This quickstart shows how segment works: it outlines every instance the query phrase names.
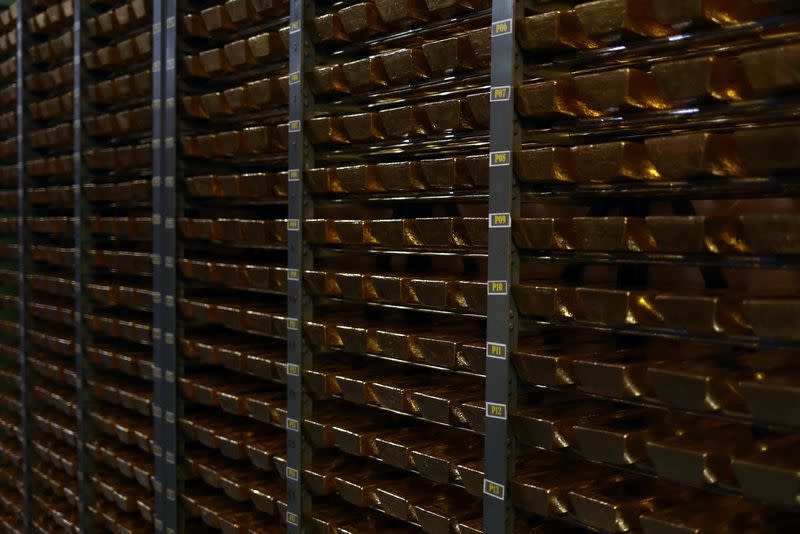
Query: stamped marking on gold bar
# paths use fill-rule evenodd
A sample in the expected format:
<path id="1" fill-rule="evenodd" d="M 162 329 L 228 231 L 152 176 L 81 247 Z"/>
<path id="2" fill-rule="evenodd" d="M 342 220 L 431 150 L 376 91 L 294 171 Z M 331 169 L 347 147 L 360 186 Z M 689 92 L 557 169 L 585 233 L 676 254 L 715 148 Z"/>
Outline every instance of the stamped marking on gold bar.
<path id="1" fill-rule="evenodd" d="M 299 276 L 299 270 L 295 269 L 288 269 L 287 274 L 287 279 L 290 281 L 299 281 L 300 277 Z"/>
<path id="2" fill-rule="evenodd" d="M 287 328 L 290 330 L 298 330 L 299 328 L 299 323 L 298 319 L 294 318 L 288 318 L 286 319 L 287 323 Z"/>
<path id="3" fill-rule="evenodd" d="M 299 477 L 299 473 L 298 470 L 292 467 L 287 466 L 286 469 L 286 477 L 291 480 L 296 481 L 298 481 Z"/>
<path id="4" fill-rule="evenodd" d="M 300 373 L 299 364 L 289 363 L 287 365 L 287 374 L 291 376 L 299 376 Z"/>
<path id="5" fill-rule="evenodd" d="M 300 72 L 298 71 L 299 72 L 294 72 L 290 73 L 289 78 L 289 84 L 291 85 L 299 83 L 301 80 L 300 76 Z"/>
<path id="6" fill-rule="evenodd" d="M 491 280 L 487 282 L 487 291 L 489 295 L 508 295 L 508 286 L 507 281 L 503 280 Z"/>
<path id="7" fill-rule="evenodd" d="M 513 22 L 511 18 L 492 23 L 492 37 L 504 35 L 511 33 L 513 26 Z"/>
<path id="8" fill-rule="evenodd" d="M 484 485 L 483 492 L 487 495 L 501 500 L 505 500 L 505 489 L 504 485 L 496 482 L 493 482 L 487 479 L 484 479 Z"/>
<path id="9" fill-rule="evenodd" d="M 298 219 L 288 219 L 287 222 L 287 229 L 290 231 L 299 231 L 300 228 L 300 224 Z"/>
<path id="10" fill-rule="evenodd" d="M 299 132 L 301 129 L 301 121 L 299 120 L 293 120 L 289 122 L 289 132 Z"/>
<path id="11" fill-rule="evenodd" d="M 499 151 L 495 152 L 490 152 L 490 167 L 510 166 L 511 162 L 511 151 Z"/>
<path id="12" fill-rule="evenodd" d="M 290 25 L 290 33 L 295 33 L 300 31 L 301 29 L 301 23 L 298 21 L 292 21 Z"/>
<path id="13" fill-rule="evenodd" d="M 286 518 L 287 523 L 288 523 L 294 526 L 298 526 L 299 524 L 299 519 L 297 514 L 293 512 L 287 511 Z"/>
<path id="14" fill-rule="evenodd" d="M 507 419 L 507 408 L 505 404 L 495 403 L 486 402 L 486 417 L 488 417 L 505 420 Z"/>
<path id="15" fill-rule="evenodd" d="M 286 418 L 286 424 L 287 430 L 292 431 L 299 431 L 299 424 L 298 420 L 290 418 Z"/>
<path id="16" fill-rule="evenodd" d="M 487 342 L 486 349 L 486 356 L 489 358 L 504 360 L 507 358 L 507 345 L 499 343 Z"/>
<path id="17" fill-rule="evenodd" d="M 494 213 L 489 215 L 489 228 L 511 228 L 511 217 L 510 213 Z"/>
<path id="18" fill-rule="evenodd" d="M 300 173 L 299 169 L 290 169 L 288 175 L 288 181 L 292 182 L 293 181 L 299 181 L 300 179 Z"/>
<path id="19" fill-rule="evenodd" d="M 500 86 L 498 87 L 492 87 L 490 90 L 490 102 L 498 102 L 509 101 L 511 97 L 511 86 Z"/>

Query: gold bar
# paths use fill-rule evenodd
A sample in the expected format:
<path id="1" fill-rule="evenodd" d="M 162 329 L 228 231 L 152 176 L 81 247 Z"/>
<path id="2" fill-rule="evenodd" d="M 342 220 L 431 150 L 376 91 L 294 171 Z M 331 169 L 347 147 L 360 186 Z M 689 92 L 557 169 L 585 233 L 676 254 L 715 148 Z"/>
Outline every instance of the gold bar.
<path id="1" fill-rule="evenodd" d="M 614 289 L 608 289 L 585 287 L 578 287 L 577 292 L 577 297 L 583 311 L 582 318 L 588 321 L 612 327 L 622 327 L 628 325 L 639 325 L 658 324 L 661 319 L 652 304 L 652 300 L 655 296 L 655 292 L 641 290 L 637 291 Z"/>
<path id="2" fill-rule="evenodd" d="M 595 48 L 599 45 L 587 36 L 580 21 L 574 10 L 554 10 L 526 17 L 522 28 L 520 45 L 527 51 L 539 53 L 550 53 L 573 50 L 582 50 Z"/>

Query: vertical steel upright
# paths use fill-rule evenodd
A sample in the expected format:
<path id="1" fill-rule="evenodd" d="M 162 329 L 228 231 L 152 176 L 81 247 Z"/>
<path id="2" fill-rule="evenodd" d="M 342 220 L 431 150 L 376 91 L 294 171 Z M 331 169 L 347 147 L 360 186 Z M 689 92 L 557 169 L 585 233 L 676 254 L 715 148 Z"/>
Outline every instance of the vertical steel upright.
<path id="1" fill-rule="evenodd" d="M 176 192 L 176 157 L 175 144 L 176 122 L 175 93 L 176 88 L 177 2 L 173 0 L 155 0 L 153 7 L 153 179 L 153 268 L 154 284 L 153 331 L 154 365 L 153 379 L 154 389 L 154 447 L 156 482 L 155 487 L 156 530 L 174 534 L 181 530 L 178 502 L 179 484 L 177 456 L 179 447 L 177 378 L 178 366 L 176 349 L 177 327 L 176 302 L 177 294 L 176 257 L 177 253 L 176 232 L 177 197 Z"/>
<path id="2" fill-rule="evenodd" d="M 308 530 L 302 525 L 311 510 L 311 498 L 302 485 L 302 467 L 311 461 L 311 446 L 303 436 L 303 419 L 311 411 L 311 398 L 303 386 L 302 375 L 304 369 L 313 367 L 313 356 L 309 346 L 304 342 L 303 323 L 312 313 L 310 301 L 303 291 L 303 272 L 312 267 L 312 257 L 303 240 L 303 220 L 313 216 L 313 207 L 310 197 L 305 193 L 303 179 L 306 162 L 313 162 L 313 150 L 304 133 L 304 124 L 312 102 L 311 92 L 305 74 L 305 68 L 313 53 L 309 32 L 313 15 L 313 2 L 309 0 L 291 0 L 290 10 L 289 93 L 288 209 L 287 332 L 287 486 L 287 532 L 296 533 Z"/>
<path id="3" fill-rule="evenodd" d="M 521 10 L 521 0 L 492 0 L 490 116 L 490 172 L 488 273 L 487 288 L 486 401 L 485 473 L 484 484 L 484 531 L 488 534 L 508 534 L 514 532 L 514 513 L 508 497 L 508 482 L 514 473 L 516 449 L 508 418 L 516 403 L 517 391 L 516 375 L 509 356 L 516 346 L 518 334 L 518 319 L 510 288 L 518 279 L 518 256 L 512 238 L 511 219 L 519 213 L 519 198 L 513 167 L 513 156 L 519 145 L 519 130 L 515 112 L 514 91 L 519 81 L 519 56 L 514 29 Z"/>
<path id="4" fill-rule="evenodd" d="M 73 0 L 73 118 L 74 254 L 75 282 L 74 287 L 75 339 L 74 343 L 76 382 L 76 427 L 78 500 L 78 523 L 81 532 L 93 532 L 92 515 L 88 507 L 94 502 L 90 480 L 93 465 L 85 444 L 92 439 L 90 424 L 90 389 L 87 383 L 91 369 L 85 350 L 88 343 L 89 330 L 85 327 L 84 314 L 89 312 L 85 289 L 88 278 L 89 269 L 86 261 L 86 254 L 89 237 L 88 227 L 89 207 L 84 192 L 84 169 L 82 163 L 82 150 L 84 139 L 82 123 L 82 115 L 86 105 L 81 90 L 87 79 L 82 62 L 82 51 L 86 49 L 82 29 L 84 11 L 83 0 Z"/>
<path id="5" fill-rule="evenodd" d="M 31 435 L 33 428 L 31 413 L 32 395 L 32 379 L 28 361 L 29 348 L 26 274 L 29 270 L 30 258 L 28 250 L 29 234 L 26 222 L 26 215 L 28 211 L 28 197 L 25 186 L 25 163 L 30 150 L 24 136 L 32 122 L 28 108 L 24 80 L 25 74 L 31 71 L 27 52 L 32 45 L 32 41 L 27 21 L 33 13 L 33 1 L 17 0 L 17 18 L 16 25 L 17 47 L 16 53 L 17 119 L 17 171 L 18 261 L 18 294 L 19 298 L 18 323 L 21 405 L 22 409 L 21 420 L 21 441 L 23 468 L 23 508 L 25 532 L 32 532 L 34 514 L 32 497 L 33 491 Z"/>

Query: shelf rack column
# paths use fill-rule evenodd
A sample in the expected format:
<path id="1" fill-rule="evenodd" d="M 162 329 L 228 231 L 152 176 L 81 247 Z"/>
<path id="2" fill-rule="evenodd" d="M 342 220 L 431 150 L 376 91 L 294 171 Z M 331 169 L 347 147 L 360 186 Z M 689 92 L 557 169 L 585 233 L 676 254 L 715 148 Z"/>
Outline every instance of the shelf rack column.
<path id="1" fill-rule="evenodd" d="M 181 531 L 178 502 L 179 482 L 177 457 L 179 446 L 177 377 L 179 373 L 176 347 L 177 331 L 176 303 L 177 299 L 176 259 L 177 253 L 176 228 L 177 199 L 176 186 L 176 153 L 175 149 L 176 117 L 175 96 L 176 86 L 177 2 L 173 0 L 156 0 L 153 7 L 153 203 L 153 231 L 154 302 L 153 329 L 154 363 L 153 379 L 155 404 L 154 411 L 154 448 L 156 481 L 155 488 L 156 530 L 172 534 Z"/>
<path id="2" fill-rule="evenodd" d="M 74 287 L 76 400 L 76 442 L 78 497 L 78 525 L 81 532 L 93 532 L 93 520 L 89 507 L 94 503 L 93 486 L 91 476 L 93 469 L 92 460 L 86 447 L 87 443 L 93 440 L 90 418 L 90 388 L 87 383 L 90 377 L 91 368 L 86 349 L 90 341 L 90 333 L 83 318 L 85 314 L 91 311 L 85 288 L 89 280 L 90 267 L 87 262 L 90 236 L 88 222 L 90 210 L 84 189 L 87 182 L 82 156 L 85 138 L 83 118 L 87 104 L 81 89 L 88 85 L 88 76 L 82 61 L 82 52 L 88 48 L 84 44 L 88 38 L 83 31 L 84 17 L 91 12 L 82 0 L 73 0 L 73 125 L 74 229 Z"/>
<path id="3" fill-rule="evenodd" d="M 26 51 L 33 45 L 27 22 L 33 13 L 33 2 L 18 0 L 16 25 L 17 45 L 16 53 L 17 115 L 17 180 L 18 254 L 19 294 L 18 323 L 21 405 L 21 441 L 23 468 L 23 508 L 25 533 L 32 532 L 34 512 L 32 500 L 33 490 L 31 435 L 33 430 L 31 407 L 33 397 L 31 369 L 28 364 L 29 343 L 28 328 L 29 318 L 27 300 L 26 273 L 30 271 L 31 258 L 28 250 L 29 232 L 25 219 L 29 209 L 28 195 L 26 191 L 25 162 L 29 160 L 30 149 L 29 144 L 25 142 L 25 132 L 30 131 L 32 120 L 26 102 L 29 102 L 24 81 L 26 73 L 31 72 L 30 56 Z"/>
<path id="4" fill-rule="evenodd" d="M 312 62 L 313 47 L 309 38 L 314 9 L 312 0 L 290 0 L 289 98 L 288 205 L 287 235 L 288 256 L 287 261 L 287 463 L 286 471 L 287 491 L 287 533 L 298 533 L 308 530 L 302 522 L 311 513 L 311 497 L 302 484 L 302 467 L 310 463 L 312 452 L 310 443 L 303 436 L 302 421 L 312 411 L 311 398 L 303 386 L 302 373 L 313 366 L 312 352 L 303 339 L 303 321 L 312 316 L 311 300 L 303 293 L 303 271 L 312 267 L 312 256 L 303 240 L 303 221 L 313 216 L 313 207 L 310 196 L 305 193 L 303 182 L 304 170 L 310 161 L 313 167 L 313 150 L 304 133 L 304 123 L 310 111 L 312 100 L 309 84 L 305 74 L 306 66 Z"/>
<path id="5" fill-rule="evenodd" d="M 519 128 L 515 111 L 514 90 L 519 80 L 519 57 L 516 40 L 515 28 L 522 6 L 519 0 L 492 0 L 490 115 L 490 175 L 487 300 L 486 387 L 486 414 L 484 496 L 484 531 L 488 534 L 509 534 L 514 532 L 514 512 L 508 497 L 508 482 L 513 476 L 516 458 L 516 447 L 508 416 L 514 410 L 517 394 L 517 379 L 511 360 L 511 352 L 515 349 L 518 335 L 518 319 L 510 287 L 518 280 L 518 256 L 512 237 L 512 218 L 519 214 L 519 197 L 513 169 L 513 156 L 520 143 Z"/>

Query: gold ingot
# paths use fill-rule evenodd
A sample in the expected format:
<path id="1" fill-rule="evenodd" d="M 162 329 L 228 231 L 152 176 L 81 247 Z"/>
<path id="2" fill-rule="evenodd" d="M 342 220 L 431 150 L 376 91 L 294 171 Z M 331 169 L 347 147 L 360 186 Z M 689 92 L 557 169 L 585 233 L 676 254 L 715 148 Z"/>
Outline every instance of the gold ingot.
<path id="1" fill-rule="evenodd" d="M 577 177 L 577 169 L 572 159 L 572 154 L 568 148 L 558 147 L 548 147 L 539 149 L 524 150 L 515 154 L 515 165 L 516 173 L 520 181 L 530 183 L 574 182 Z"/>
<path id="2" fill-rule="evenodd" d="M 381 60 L 389 81 L 391 84 L 404 84 L 419 80 L 425 79 L 429 77 L 429 71 L 423 51 L 418 48 L 404 49 L 389 52 L 381 55 Z"/>
<path id="3" fill-rule="evenodd" d="M 464 36 L 456 36 L 423 44 L 422 48 L 422 52 L 431 72 L 437 74 L 451 72 L 455 70 L 470 69 L 474 68 L 477 61 L 471 46 L 470 40 Z"/>
<path id="4" fill-rule="evenodd" d="M 759 254 L 779 255 L 800 253 L 800 216 L 792 214 L 766 214 L 762 215 L 743 215 L 739 217 L 742 233 L 747 250 Z"/>
<path id="5" fill-rule="evenodd" d="M 650 235 L 643 219 L 630 217 L 574 217 L 574 226 L 580 239 L 579 249 L 590 251 L 617 252 L 621 251 L 642 252 L 654 251 L 655 243 Z"/>
<path id="6" fill-rule="evenodd" d="M 574 287 L 561 287 L 535 284 L 531 282 L 513 286 L 513 296 L 521 314 L 546 319 L 558 319 L 574 317 L 579 310 L 579 304 Z"/>
<path id="7" fill-rule="evenodd" d="M 380 57 L 375 55 L 374 57 L 362 59 L 346 63 L 342 65 L 343 71 L 349 90 L 355 92 L 371 90 L 388 85 L 387 75 Z"/>
<path id="8" fill-rule="evenodd" d="M 384 139 L 386 135 L 381 126 L 381 122 L 377 113 L 368 112 L 356 114 L 346 115 L 342 117 L 343 124 L 349 141 L 358 143 L 361 142 L 378 141 Z"/>
<path id="9" fill-rule="evenodd" d="M 564 218 L 518 218 L 513 220 L 513 233 L 515 242 L 521 249 L 542 250 L 572 250 L 578 245 L 579 239 L 572 219 Z"/>
<path id="10" fill-rule="evenodd" d="M 228 10 L 222 5 L 216 5 L 202 10 L 200 14 L 205 25 L 206 30 L 210 33 L 225 31 L 235 31 L 236 27 L 230 19 Z"/>
<path id="11" fill-rule="evenodd" d="M 585 320 L 611 327 L 620 327 L 636 325 L 650 325 L 660 323 L 661 317 L 653 305 L 652 300 L 655 296 L 655 292 L 642 290 L 602 289 L 604 288 L 579 287 L 576 291 L 583 313 L 580 317 Z"/>
<path id="12" fill-rule="evenodd" d="M 344 31 L 350 38 L 362 38 L 384 32 L 387 30 L 381 19 L 378 10 L 374 4 L 364 2 L 345 7 L 338 12 Z"/>
<path id="13" fill-rule="evenodd" d="M 658 22 L 653 13 L 650 2 L 643 2 L 639 0 L 598 0 L 578 5 L 574 10 L 583 28 L 589 36 L 605 43 L 614 43 L 632 37 L 662 38 L 674 34 L 673 29 Z"/>
<path id="14" fill-rule="evenodd" d="M 800 168 L 800 151 L 796 149 L 800 144 L 800 128 L 791 126 L 784 127 L 752 128 L 742 128 L 735 131 L 733 135 L 738 149 L 742 156 L 746 170 L 751 175 L 756 176 L 765 175 L 777 172 L 795 170 Z"/>
<path id="15" fill-rule="evenodd" d="M 389 138 L 400 138 L 424 135 L 431 128 L 428 122 L 428 117 L 418 106 L 404 106 L 404 107 L 382 110 L 378 114 L 381 123 Z"/>
<path id="16" fill-rule="evenodd" d="M 670 106 L 663 98 L 660 92 L 658 84 L 650 73 L 638 69 L 628 68 L 576 76 L 575 81 L 580 99 L 585 105 L 598 112 L 607 113 L 622 110 L 657 109 L 665 109 Z"/>
<path id="17" fill-rule="evenodd" d="M 771 93 L 796 87 L 800 82 L 800 45 L 794 44 L 782 46 L 766 48 L 742 53 L 739 58 L 747 74 L 747 79 L 754 90 L 760 93 Z"/>
<path id="18" fill-rule="evenodd" d="M 582 50 L 596 48 L 598 44 L 586 34 L 578 17 L 574 11 L 570 10 L 554 11 L 547 12 L 526 17 L 522 28 L 520 44 L 525 50 L 536 53 L 549 53 L 572 50 Z"/>
<path id="19" fill-rule="evenodd" d="M 648 154 L 657 169 L 659 174 L 667 178 L 682 180 L 705 176 L 715 176 L 734 177 L 746 175 L 742 157 L 739 153 L 732 137 L 728 135 L 702 132 L 653 138 L 644 141 Z"/>
<path id="20" fill-rule="evenodd" d="M 657 180 L 662 178 L 651 161 L 644 145 L 625 141 L 573 147 L 570 152 L 571 160 L 574 164 L 576 181 L 605 183 L 629 180 Z"/>
<path id="21" fill-rule="evenodd" d="M 800 340 L 800 321 L 796 315 L 800 310 L 800 300 L 791 298 L 784 299 L 747 299 L 742 303 L 745 319 L 757 337 L 791 342 Z"/>
<path id="22" fill-rule="evenodd" d="M 705 56 L 658 63 L 652 66 L 651 71 L 657 82 L 662 95 L 669 103 L 677 103 L 711 99 L 725 101 L 739 101 L 749 98 L 751 93 L 751 85 L 739 64 L 729 59 L 715 56 Z"/>
<path id="23" fill-rule="evenodd" d="M 738 455 L 733 458 L 732 466 L 741 487 L 743 493 L 746 497 L 776 505 L 790 507 L 796 506 L 798 495 L 798 485 L 800 481 L 800 469 L 794 451 L 799 444 L 797 435 L 770 439 L 760 444 L 758 451 L 751 454 Z"/>
<path id="24" fill-rule="evenodd" d="M 377 9 L 381 20 L 385 23 L 394 27 L 399 27 L 403 28 L 418 24 L 429 20 L 431 15 L 428 10 L 424 0 L 376 0 L 375 5 Z"/>
<path id="25" fill-rule="evenodd" d="M 386 191 L 401 192 L 425 190 L 427 187 L 423 178 L 420 162 L 410 161 L 408 162 L 384 163 L 380 163 L 374 166 L 376 177 L 375 183 L 371 183 L 369 190 L 373 191 Z"/>
<path id="26" fill-rule="evenodd" d="M 551 120 L 560 118 L 589 117 L 598 115 L 579 101 L 577 90 L 574 83 L 568 80 L 551 80 L 522 86 L 516 96 L 517 109 L 522 116 L 541 120 Z"/>
<path id="27" fill-rule="evenodd" d="M 326 43 L 343 42 L 350 41 L 345 31 L 338 13 L 331 13 L 316 17 L 314 20 L 314 38 L 317 43 Z"/>
<path id="28" fill-rule="evenodd" d="M 701 24 L 710 22 L 722 25 L 730 25 L 743 23 L 775 15 L 771 10 L 754 6 L 753 0 L 693 0 L 678 2 L 670 0 L 650 0 L 655 18 L 662 24 L 677 27 L 682 27 L 697 23 Z"/>

